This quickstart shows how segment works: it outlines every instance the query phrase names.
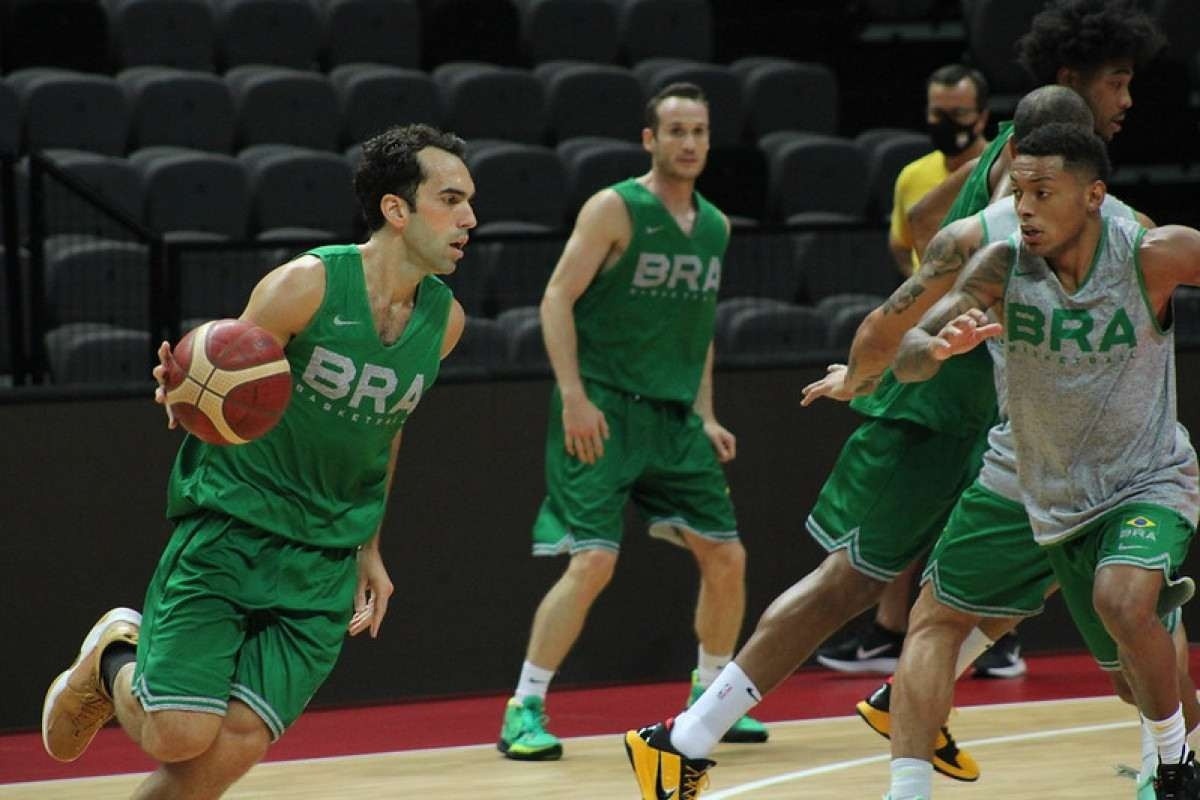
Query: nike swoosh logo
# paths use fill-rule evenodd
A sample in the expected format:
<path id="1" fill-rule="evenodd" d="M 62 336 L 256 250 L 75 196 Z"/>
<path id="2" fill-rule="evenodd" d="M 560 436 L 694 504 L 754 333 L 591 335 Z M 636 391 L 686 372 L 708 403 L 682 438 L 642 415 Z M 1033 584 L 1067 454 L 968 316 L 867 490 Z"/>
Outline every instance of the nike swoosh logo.
<path id="1" fill-rule="evenodd" d="M 662 754 L 660 750 L 658 754 L 658 767 L 656 771 L 656 785 L 655 790 L 658 800 L 670 800 L 676 793 L 677 789 L 667 790 L 663 787 L 662 780 Z"/>
<path id="2" fill-rule="evenodd" d="M 645 228 L 645 233 L 648 235 L 652 235 L 662 230 L 664 226 L 661 225 L 657 226 L 649 226 Z"/>
<path id="3" fill-rule="evenodd" d="M 886 651 L 890 647 L 889 643 L 881 646 L 865 649 L 861 645 L 857 648 L 856 655 L 856 659 L 861 660 L 869 659 Z"/>
<path id="4" fill-rule="evenodd" d="M 340 315 L 336 315 L 333 319 L 333 324 L 336 326 L 341 326 L 356 325 L 361 323 L 357 320 L 347 320 L 340 317 Z"/>
<path id="5" fill-rule="evenodd" d="M 752 687 L 746 686 L 746 691 L 748 694 L 756 703 L 761 702 L 762 698 L 757 694 Z"/>

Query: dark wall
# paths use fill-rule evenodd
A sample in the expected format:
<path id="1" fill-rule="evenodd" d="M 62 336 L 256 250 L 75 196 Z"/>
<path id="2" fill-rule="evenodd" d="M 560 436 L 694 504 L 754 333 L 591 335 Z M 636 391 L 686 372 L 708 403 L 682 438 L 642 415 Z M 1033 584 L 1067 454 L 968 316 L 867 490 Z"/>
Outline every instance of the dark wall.
<path id="1" fill-rule="evenodd" d="M 549 382 L 440 385 L 426 398 L 406 433 L 384 536 L 385 558 L 397 588 L 380 640 L 350 639 L 338 668 L 315 702 L 329 704 L 380 701 L 408 696 L 507 691 L 516 680 L 534 607 L 565 564 L 564 558 L 531 558 L 528 530 L 542 493 L 542 448 Z M 0 697 L 0 729 L 36 726 L 42 696 L 50 680 L 70 661 L 84 632 L 104 610 L 117 604 L 140 607 L 145 586 L 169 531 L 162 517 L 165 480 L 179 436 L 166 431 L 160 410 L 147 399 L 0 405 L 0 436 L 6 445 L 0 463 L 0 579 L 4 631 L 21 631 Z M 747 632 L 772 598 L 818 563 L 823 553 L 803 532 L 802 521 L 856 416 L 841 404 L 797 405 L 801 387 L 823 371 L 816 369 L 722 373 L 717 378 L 717 405 L 722 421 L 738 435 L 739 456 L 728 470 L 750 563 Z M 694 663 L 695 649 L 690 620 L 697 581 L 687 553 L 646 537 L 642 526 L 630 524 L 616 577 L 596 605 L 582 638 L 561 669 L 559 685 L 682 678 Z M 1024 644 L 1029 650 L 1081 646 L 1058 602 L 1046 614 L 1025 624 Z M 1199 414 L 1200 384 L 1189 376 L 1200 366 L 1200 355 L 1180 356 L 1180 406 L 1185 422 Z"/>

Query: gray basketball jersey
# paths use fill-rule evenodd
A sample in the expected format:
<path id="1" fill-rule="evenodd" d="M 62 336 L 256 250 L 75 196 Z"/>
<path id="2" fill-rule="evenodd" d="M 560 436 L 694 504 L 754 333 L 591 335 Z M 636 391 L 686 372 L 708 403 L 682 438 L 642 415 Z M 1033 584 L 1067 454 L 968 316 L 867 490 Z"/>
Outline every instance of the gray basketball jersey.
<path id="1" fill-rule="evenodd" d="M 988 449 L 985 453 L 979 479 L 980 484 L 992 492 L 1015 502 L 1021 502 L 1020 484 L 1017 477 L 1016 454 L 1009 421 L 1005 388 L 1005 339 L 1003 333 L 986 341 L 993 363 L 999 421 L 988 433 Z M 1010 196 L 995 201 L 977 215 L 982 231 L 981 247 L 989 243 L 1013 237 L 1017 233 L 1019 225 L 1014 199 Z M 1136 220 L 1135 212 L 1131 207 L 1111 194 L 1106 194 L 1100 210 L 1102 216 Z"/>
<path id="2" fill-rule="evenodd" d="M 1093 264 L 1077 290 L 1067 293 L 1045 260 L 1029 253 L 1018 238 L 1004 296 L 1006 339 L 1005 387 L 1022 498 L 1039 544 L 1062 542 L 1115 507 L 1132 502 L 1151 503 L 1169 508 L 1192 521 L 1200 508 L 1196 455 L 1185 430 L 1177 421 L 1173 330 L 1160 328 L 1143 290 L 1137 251 L 1146 229 L 1126 219 L 1104 218 Z"/>

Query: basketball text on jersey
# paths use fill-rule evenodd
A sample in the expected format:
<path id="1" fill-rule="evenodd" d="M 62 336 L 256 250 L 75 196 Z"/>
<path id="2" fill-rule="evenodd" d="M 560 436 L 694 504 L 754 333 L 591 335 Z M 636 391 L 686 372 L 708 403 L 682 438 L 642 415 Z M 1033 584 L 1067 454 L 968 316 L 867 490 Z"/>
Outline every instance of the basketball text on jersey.
<path id="1" fill-rule="evenodd" d="M 695 297 L 708 292 L 715 292 L 719 289 L 721 274 L 721 259 L 715 255 L 711 257 L 706 269 L 700 257 L 692 254 L 679 253 L 672 255 L 642 251 L 639 256 L 632 279 L 630 294 L 643 294 L 649 291 L 663 289 L 666 294 L 658 293 L 663 296 L 678 296 L 679 291 Z"/>
<path id="2" fill-rule="evenodd" d="M 322 409 L 354 422 L 372 425 L 391 425 L 401 423 L 418 405 L 424 390 L 425 379 L 423 373 L 416 373 L 410 385 L 402 391 L 395 372 L 389 367 L 366 362 L 360 368 L 351 358 L 319 345 L 314 347 L 309 361 L 302 374 L 302 383 L 296 385 L 296 394 L 309 402 L 322 404 Z"/>

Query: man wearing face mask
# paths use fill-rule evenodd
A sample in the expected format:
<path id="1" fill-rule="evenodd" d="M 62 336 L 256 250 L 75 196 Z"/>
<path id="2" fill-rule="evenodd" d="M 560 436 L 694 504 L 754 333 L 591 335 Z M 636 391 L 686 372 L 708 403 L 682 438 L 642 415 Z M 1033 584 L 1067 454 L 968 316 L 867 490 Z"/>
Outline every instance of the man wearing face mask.
<path id="1" fill-rule="evenodd" d="M 961 166 L 981 154 L 988 143 L 983 134 L 988 121 L 987 101 L 989 88 L 982 73 L 959 64 L 950 64 L 933 71 L 927 82 L 927 125 L 935 150 L 905 166 L 896 179 L 889 242 L 890 248 L 902 273 L 908 277 L 919 263 L 907 217 L 908 211 L 928 192 Z"/>

